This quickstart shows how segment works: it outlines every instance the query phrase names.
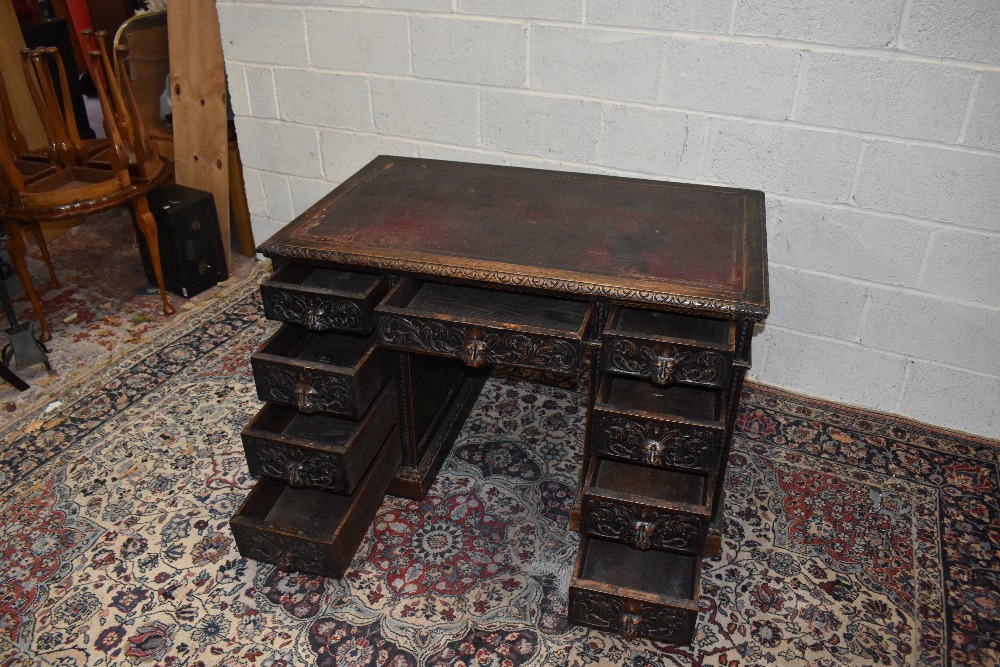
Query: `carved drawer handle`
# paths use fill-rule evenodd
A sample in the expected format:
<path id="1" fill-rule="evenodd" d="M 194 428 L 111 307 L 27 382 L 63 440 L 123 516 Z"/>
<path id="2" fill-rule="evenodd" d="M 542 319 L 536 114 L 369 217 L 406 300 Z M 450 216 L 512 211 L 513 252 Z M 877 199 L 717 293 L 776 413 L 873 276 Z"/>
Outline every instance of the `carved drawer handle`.
<path id="1" fill-rule="evenodd" d="M 295 387 L 293 392 L 297 399 L 297 406 L 299 411 L 306 414 L 312 413 L 316 409 L 310 400 L 318 393 L 315 389 L 304 381 L 300 381 Z"/>
<path id="2" fill-rule="evenodd" d="M 648 551 L 651 547 L 651 539 L 654 532 L 654 524 L 648 521 L 640 520 L 634 520 L 631 525 L 631 531 L 629 537 L 629 544 L 632 548 L 643 551 Z"/>
<path id="3" fill-rule="evenodd" d="M 320 319 L 326 316 L 325 308 L 323 304 L 315 304 L 309 306 L 305 312 L 306 320 L 306 327 L 311 330 L 318 330 L 320 327 Z"/>
<path id="4" fill-rule="evenodd" d="M 679 356 L 669 356 L 660 354 L 653 361 L 650 368 L 650 378 L 653 383 L 659 385 L 668 385 L 672 380 L 680 360 Z"/>
<path id="5" fill-rule="evenodd" d="M 305 467 L 302 461 L 292 461 L 288 463 L 286 471 L 287 473 L 289 486 L 296 488 L 303 486 L 301 478 Z"/>
<path id="6" fill-rule="evenodd" d="M 621 625 L 620 636 L 626 640 L 630 641 L 635 639 L 638 635 L 639 627 L 643 619 L 639 614 L 626 613 L 621 614 Z"/>
<path id="7" fill-rule="evenodd" d="M 650 438 L 643 441 L 641 448 L 642 452 L 642 462 L 648 465 L 657 466 L 661 465 L 662 457 L 665 447 L 664 443 L 654 439 Z"/>
<path id="8" fill-rule="evenodd" d="M 481 338 L 483 334 L 479 329 L 471 329 L 466 332 L 466 340 L 461 353 L 461 359 L 468 367 L 478 368 L 484 366 L 487 362 L 485 354 L 488 350 L 488 346 Z"/>
<path id="9" fill-rule="evenodd" d="M 295 570 L 292 554 L 287 550 L 280 550 L 276 556 L 276 566 L 279 571 L 286 573 L 294 572 Z"/>

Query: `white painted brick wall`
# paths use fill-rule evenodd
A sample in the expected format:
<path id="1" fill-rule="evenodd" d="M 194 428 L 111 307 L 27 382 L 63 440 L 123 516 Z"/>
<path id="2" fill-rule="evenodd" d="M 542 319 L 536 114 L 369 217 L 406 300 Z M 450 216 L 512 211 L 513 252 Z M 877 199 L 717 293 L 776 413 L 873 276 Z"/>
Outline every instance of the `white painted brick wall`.
<path id="1" fill-rule="evenodd" d="M 766 192 L 773 314 L 755 340 L 753 377 L 782 387 L 1000 438 L 1000 117 L 1000 5 L 994 0 L 450 0 L 223 0 L 218 7 L 255 234 L 262 241 L 379 153 L 699 182 L 762 189 Z"/>

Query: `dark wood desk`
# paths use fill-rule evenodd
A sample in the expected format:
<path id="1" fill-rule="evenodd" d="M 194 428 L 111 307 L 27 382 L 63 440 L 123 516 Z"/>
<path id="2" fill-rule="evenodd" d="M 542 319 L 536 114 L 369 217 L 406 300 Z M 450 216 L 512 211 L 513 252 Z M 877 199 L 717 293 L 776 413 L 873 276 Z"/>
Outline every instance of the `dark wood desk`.
<path id="1" fill-rule="evenodd" d="M 287 323 L 252 359 L 259 397 L 268 403 L 242 434 L 250 470 L 262 477 L 231 522 L 241 554 L 283 567 L 341 577 L 386 492 L 421 499 L 431 484 L 490 367 L 523 369 L 550 380 L 588 380 L 585 462 L 571 527 L 581 532 L 581 546 L 569 592 L 570 621 L 634 637 L 689 643 L 695 627 L 701 558 L 721 550 L 722 484 L 744 373 L 750 366 L 751 328 L 768 314 L 763 193 L 753 191 L 567 173 L 383 156 L 372 162 L 260 247 L 278 269 L 261 288 L 266 316 Z"/>

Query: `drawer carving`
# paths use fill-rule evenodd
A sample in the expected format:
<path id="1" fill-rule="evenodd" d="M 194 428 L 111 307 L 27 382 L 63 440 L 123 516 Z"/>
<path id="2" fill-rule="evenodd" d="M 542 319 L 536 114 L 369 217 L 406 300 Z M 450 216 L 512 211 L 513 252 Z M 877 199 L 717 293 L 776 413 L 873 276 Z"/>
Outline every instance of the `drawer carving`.
<path id="1" fill-rule="evenodd" d="M 651 548 L 700 552 L 706 528 L 705 523 L 700 517 L 663 511 L 648 507 L 615 503 L 595 498 L 589 498 L 585 513 L 586 529 L 589 534 L 626 543 L 635 549 L 645 551 Z"/>
<path id="2" fill-rule="evenodd" d="M 729 365 L 729 360 L 721 354 L 710 350 L 691 349 L 670 344 L 642 343 L 627 339 L 615 338 L 606 343 L 606 363 L 609 371 L 645 377 L 657 385 L 666 385 L 676 382 L 680 382 L 705 385 L 720 385 L 724 383 Z"/>
<path id="3" fill-rule="evenodd" d="M 410 349 L 414 347 L 425 351 L 457 357 L 470 367 L 479 367 L 489 364 L 503 364 L 532 367 L 564 373 L 576 370 L 579 365 L 579 353 L 577 347 L 565 340 L 531 336 L 515 331 L 499 331 L 386 314 L 380 314 L 378 328 L 379 339 L 389 345 Z"/>
<path id="4" fill-rule="evenodd" d="M 270 289 L 262 290 L 264 312 L 270 318 L 302 325 L 313 331 L 337 330 L 360 331 L 366 329 L 364 315 L 360 307 L 354 302 L 316 295 L 299 294 Z"/>
<path id="5" fill-rule="evenodd" d="M 240 553 L 242 557 L 275 564 L 280 571 L 287 572 L 305 571 L 310 572 L 325 572 L 332 569 L 333 565 L 323 546 L 309 542 L 286 537 L 278 533 L 268 532 L 242 531 L 234 526 L 234 532 L 240 533 L 241 541 Z"/>
<path id="6" fill-rule="evenodd" d="M 353 396 L 348 379 L 326 375 L 316 375 L 303 371 L 296 372 L 287 368 L 263 362 L 257 362 L 255 370 L 255 379 L 258 392 L 262 400 L 278 402 L 296 407 L 301 412 L 308 414 L 315 412 L 340 413 L 350 413 L 353 409 Z"/>
<path id="7" fill-rule="evenodd" d="M 604 414 L 598 414 L 595 429 L 597 453 L 602 456 L 613 457 L 657 467 L 676 467 L 708 472 L 714 471 L 717 466 L 721 448 L 718 435 L 712 432 L 696 430 L 686 426 L 677 426 L 664 422 Z"/>
<path id="8" fill-rule="evenodd" d="M 300 456 L 285 447 L 279 446 L 262 439 L 244 436 L 245 446 L 253 449 L 255 458 L 260 474 L 278 479 L 285 479 L 292 488 L 311 487 L 330 489 L 342 489 L 346 483 L 340 458 L 319 452 L 311 452 L 306 456 Z"/>
<path id="9" fill-rule="evenodd" d="M 583 588 L 572 590 L 570 616 L 571 620 L 599 629 L 616 633 L 626 640 L 644 637 L 657 641 L 672 643 L 688 643 L 692 637 L 696 613 L 646 603 L 636 600 L 624 599 L 587 590 Z"/>

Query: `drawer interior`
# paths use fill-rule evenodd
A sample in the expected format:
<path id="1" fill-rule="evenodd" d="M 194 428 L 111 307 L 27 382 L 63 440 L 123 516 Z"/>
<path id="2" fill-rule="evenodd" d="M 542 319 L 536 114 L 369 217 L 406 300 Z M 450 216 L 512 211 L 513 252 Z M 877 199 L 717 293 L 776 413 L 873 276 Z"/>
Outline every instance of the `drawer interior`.
<path id="1" fill-rule="evenodd" d="M 595 458 L 592 464 L 592 486 L 626 496 L 635 495 L 666 501 L 686 503 L 704 507 L 709 501 L 708 495 L 709 491 L 706 476 L 626 463 L 611 460 Z"/>
<path id="2" fill-rule="evenodd" d="M 580 578 L 639 591 L 689 600 L 695 599 L 700 592 L 696 589 L 699 583 L 699 556 L 655 550 L 641 551 L 620 543 L 590 538 L 582 548 L 586 549 L 581 567 Z"/>
<path id="3" fill-rule="evenodd" d="M 292 408 L 268 403 L 252 424 L 252 429 L 306 440 L 324 445 L 337 446 L 344 445 L 358 429 L 358 421 L 317 414 L 303 414 Z"/>
<path id="4" fill-rule="evenodd" d="M 240 513 L 243 517 L 262 521 L 283 532 L 327 540 L 335 533 L 350 509 L 353 496 L 345 496 L 309 488 L 293 488 L 280 481 L 261 477 Z"/>
<path id="5" fill-rule="evenodd" d="M 437 319 L 451 320 L 493 327 L 508 327 L 512 326 L 546 330 L 582 338 L 591 306 L 586 302 L 558 299 L 541 296 L 441 283 L 429 283 L 408 279 L 402 281 L 383 303 L 393 311 Z"/>
<path id="6" fill-rule="evenodd" d="M 683 419 L 704 422 L 717 422 L 723 420 L 725 412 L 724 394 L 722 391 L 682 386 L 656 386 L 644 380 L 610 375 L 606 375 L 602 382 L 597 403 L 605 404 L 612 409 L 650 412 L 666 415 L 673 415 Z"/>
<path id="7" fill-rule="evenodd" d="M 284 325 L 280 331 L 261 348 L 261 353 L 290 358 L 300 361 L 350 368 L 355 367 L 376 344 L 367 338 L 331 333 L 316 333 Z"/>
<path id="8" fill-rule="evenodd" d="M 615 307 L 606 326 L 606 333 L 636 338 L 656 340 L 663 339 L 672 339 L 703 347 L 723 348 L 729 350 L 735 349 L 735 322 L 694 315 L 655 311 L 635 308 Z"/>
<path id="9" fill-rule="evenodd" d="M 267 282 L 276 286 L 284 286 L 308 288 L 340 295 L 360 297 L 365 295 L 383 280 L 382 276 L 355 272 L 328 269 L 293 263 L 287 265 L 276 272 Z"/>

